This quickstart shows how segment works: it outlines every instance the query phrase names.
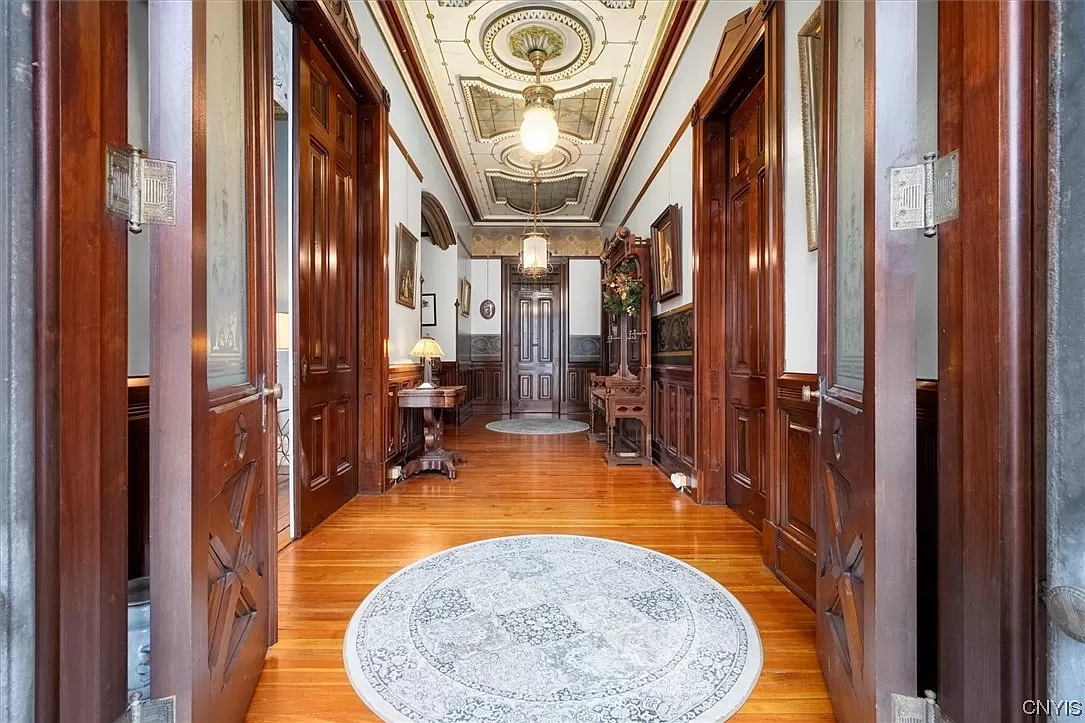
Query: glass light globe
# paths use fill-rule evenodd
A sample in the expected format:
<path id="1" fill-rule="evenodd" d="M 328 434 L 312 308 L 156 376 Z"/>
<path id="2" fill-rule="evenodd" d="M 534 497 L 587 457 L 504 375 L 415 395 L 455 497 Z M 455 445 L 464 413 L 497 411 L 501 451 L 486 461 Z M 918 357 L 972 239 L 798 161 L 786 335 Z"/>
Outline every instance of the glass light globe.
<path id="1" fill-rule="evenodd" d="M 520 136 L 523 147 L 530 153 L 536 155 L 544 155 L 552 151 L 555 147 L 558 139 L 559 129 L 552 109 L 538 106 L 530 106 L 524 110 L 522 124 L 520 128 Z"/>

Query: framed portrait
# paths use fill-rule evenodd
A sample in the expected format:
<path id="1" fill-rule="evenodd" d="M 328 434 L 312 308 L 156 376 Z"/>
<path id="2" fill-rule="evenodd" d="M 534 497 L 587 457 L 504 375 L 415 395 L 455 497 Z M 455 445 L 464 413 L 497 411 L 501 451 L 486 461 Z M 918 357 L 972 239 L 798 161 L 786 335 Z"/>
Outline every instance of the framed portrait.
<path id="1" fill-rule="evenodd" d="M 428 327 L 437 326 L 436 297 L 436 293 L 423 293 L 421 296 L 421 326 Z"/>
<path id="2" fill-rule="evenodd" d="M 681 247 L 679 209 L 677 204 L 670 204 L 651 226 L 651 246 L 653 269 L 653 295 L 657 301 L 663 301 L 679 296 L 681 292 Z"/>
<path id="3" fill-rule="evenodd" d="M 461 316 L 466 317 L 470 317 L 471 285 L 467 278 L 460 279 L 459 302 L 459 307 Z"/>
<path id="4" fill-rule="evenodd" d="M 399 224 L 397 228 L 396 257 L 396 303 L 414 309 L 416 308 L 416 297 L 418 246 L 418 240 L 403 224 Z"/>

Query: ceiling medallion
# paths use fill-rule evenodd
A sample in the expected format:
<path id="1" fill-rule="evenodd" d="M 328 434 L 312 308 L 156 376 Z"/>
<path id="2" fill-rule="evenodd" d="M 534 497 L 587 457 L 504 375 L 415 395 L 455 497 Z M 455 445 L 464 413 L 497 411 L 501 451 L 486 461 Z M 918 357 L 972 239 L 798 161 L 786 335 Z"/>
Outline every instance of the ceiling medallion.
<path id="1" fill-rule="evenodd" d="M 569 78 L 586 65 L 594 47 L 593 36 L 588 24 L 570 10 L 555 6 L 536 6 L 532 5 L 501 13 L 484 25 L 481 36 L 481 49 L 486 60 L 496 71 L 509 78 L 529 82 L 538 82 L 530 57 L 533 50 L 545 52 L 548 71 L 541 76 L 541 81 L 553 81 Z"/>
<path id="2" fill-rule="evenodd" d="M 531 54 L 535 52 L 542 52 L 544 61 L 550 61 L 560 56 L 564 49 L 564 41 L 562 35 L 548 28 L 536 25 L 533 25 L 513 31 L 508 38 L 509 48 L 513 56 L 531 63 Z"/>
<path id="3" fill-rule="evenodd" d="M 540 176 L 550 175 L 558 172 L 570 164 L 572 160 L 570 151 L 560 145 L 555 147 L 551 152 L 541 157 L 532 155 L 520 145 L 516 144 L 508 147 L 501 152 L 499 160 L 502 164 L 512 169 L 529 174 L 533 172 L 533 162 L 538 160 L 539 164 L 537 171 Z"/>

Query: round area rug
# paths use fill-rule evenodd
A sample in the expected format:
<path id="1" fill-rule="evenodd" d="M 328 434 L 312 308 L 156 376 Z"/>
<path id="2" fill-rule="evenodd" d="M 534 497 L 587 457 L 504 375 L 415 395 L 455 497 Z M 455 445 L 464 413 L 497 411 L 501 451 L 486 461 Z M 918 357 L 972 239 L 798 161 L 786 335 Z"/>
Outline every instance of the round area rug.
<path id="1" fill-rule="evenodd" d="M 580 432 L 588 429 L 589 425 L 583 422 L 561 419 L 534 419 L 524 418 L 522 419 L 498 420 L 487 424 L 486 428 L 491 431 L 525 435 L 556 435 Z"/>
<path id="2" fill-rule="evenodd" d="M 351 620 L 343 645 L 347 674 L 360 697 L 382 720 L 529 723 L 648 721 L 714 721 L 729 718 L 750 695 L 761 671 L 762 651 L 758 633 L 747 611 L 726 589 L 698 570 L 674 558 L 643 548 L 605 539 L 562 535 L 529 535 L 486 540 L 446 550 L 404 568 L 378 586 L 362 603 Z"/>

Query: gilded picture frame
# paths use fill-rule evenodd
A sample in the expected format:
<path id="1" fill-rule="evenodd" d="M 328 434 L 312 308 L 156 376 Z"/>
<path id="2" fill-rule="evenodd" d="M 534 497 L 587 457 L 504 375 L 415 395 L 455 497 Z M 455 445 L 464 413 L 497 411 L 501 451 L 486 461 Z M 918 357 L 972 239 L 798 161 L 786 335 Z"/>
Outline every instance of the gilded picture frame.
<path id="1" fill-rule="evenodd" d="M 417 306 L 417 290 L 418 276 L 417 272 L 419 240 L 402 224 L 398 224 L 396 240 L 396 303 L 415 310 Z"/>
<path id="2" fill-rule="evenodd" d="M 803 144 L 804 177 L 808 251 L 814 251 L 818 249 L 819 204 L 821 185 L 819 169 L 820 137 L 822 125 L 822 13 L 819 5 L 813 12 L 798 32 L 798 47 L 800 108 Z"/>
<path id="3" fill-rule="evenodd" d="M 681 253 L 681 231 L 678 204 L 670 204 L 651 225 L 652 287 L 652 296 L 658 301 L 663 301 L 680 296 L 682 285 Z"/>
<path id="4" fill-rule="evenodd" d="M 461 278 L 460 282 L 459 297 L 459 306 L 461 317 L 470 317 L 471 289 L 471 285 L 467 278 Z"/>

